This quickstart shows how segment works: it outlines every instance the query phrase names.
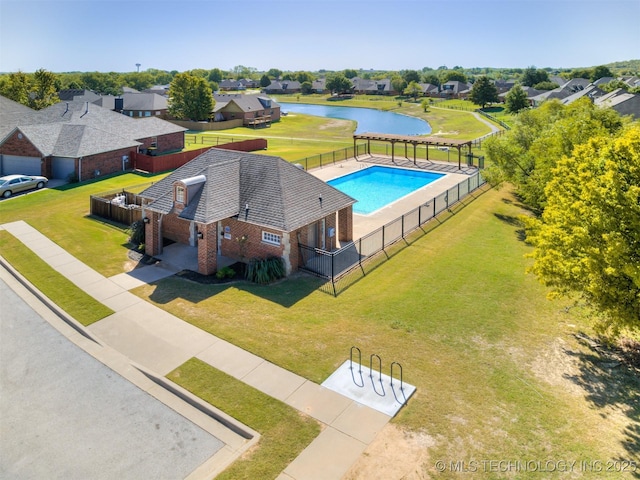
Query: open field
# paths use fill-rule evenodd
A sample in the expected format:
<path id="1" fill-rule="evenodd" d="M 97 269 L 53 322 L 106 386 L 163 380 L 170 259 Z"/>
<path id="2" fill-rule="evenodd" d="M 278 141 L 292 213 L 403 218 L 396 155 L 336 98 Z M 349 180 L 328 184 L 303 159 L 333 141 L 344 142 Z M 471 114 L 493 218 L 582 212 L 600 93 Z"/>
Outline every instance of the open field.
<path id="1" fill-rule="evenodd" d="M 429 443 L 428 456 L 431 460 L 512 459 L 565 460 L 638 458 L 638 445 L 629 441 L 638 430 L 639 409 L 637 403 L 638 379 L 621 369 L 613 373 L 604 366 L 607 360 L 596 355 L 580 332 L 590 332 L 581 317 L 546 299 L 544 290 L 532 277 L 525 275 L 527 246 L 522 242 L 515 217 L 523 212 L 507 190 L 487 192 L 426 236 L 418 240 L 336 298 L 318 291 L 316 279 L 300 275 L 268 288 L 242 283 L 226 287 L 197 285 L 174 277 L 139 289 L 134 292 L 193 324 L 311 380 L 321 383 L 347 357 L 351 345 L 360 346 L 365 357 L 375 352 L 381 356 L 386 370 L 392 360 L 402 363 L 406 381 L 417 386 L 418 391 L 390 426 Z M 411 467 L 425 475 L 433 470 L 433 464 L 421 459 Z M 388 452 L 384 461 L 394 463 L 393 453 Z M 583 478 L 599 478 L 599 474 L 584 474 Z"/>
<path id="2" fill-rule="evenodd" d="M 347 478 L 574 478 L 603 478 L 602 468 L 610 460 L 637 460 L 640 456 L 640 384 L 637 373 L 614 359 L 592 337 L 588 323 L 578 311 L 560 302 L 550 302 L 536 279 L 525 273 L 530 249 L 524 242 L 517 217 L 525 212 L 508 188 L 477 195 L 430 227 L 430 233 L 410 244 L 336 298 L 318 290 L 319 279 L 300 274 L 265 288 L 244 282 L 220 286 L 199 284 L 175 277 L 137 289 L 133 292 L 191 323 L 313 381 L 321 382 L 348 357 L 351 345 L 362 348 L 364 363 L 373 352 L 381 356 L 386 374 L 392 360 L 402 363 L 405 381 L 417 386 L 417 393 L 381 433 Z M 0 224 L 21 218 L 106 277 L 134 267 L 127 256 L 125 228 L 88 217 L 89 194 L 137 186 L 163 177 L 127 174 L 89 183 L 41 191 L 0 202 Z M 265 434 L 274 434 L 274 445 L 284 445 L 292 434 L 285 428 L 279 430 L 264 417 L 273 407 L 269 401 L 190 361 L 171 374 L 173 379 Z M 306 149 L 327 152 L 344 127 L 324 121 L 326 136 L 305 133 L 306 118 L 285 126 L 267 153 L 294 160 Z M 483 471 L 487 464 L 477 463 L 477 474 L 453 472 L 456 462 L 502 461 L 575 462 L 572 475 L 564 471 Z M 234 466 L 231 474 L 273 479 L 268 455 L 263 451 Z M 4 238 L 0 244 L 0 254 L 20 258 L 25 249 Z M 317 430 L 312 421 L 299 425 L 299 444 L 309 441 Z M 36 278 L 40 275 L 23 262 L 13 260 L 23 274 Z M 613 471 L 608 478 L 634 478 L 629 465 L 626 472 Z M 277 456 L 295 455 L 296 449 L 284 446 Z M 87 299 L 80 299 L 80 307 L 93 308 Z M 246 128 L 234 134 L 253 136 Z M 288 412 L 277 413 L 285 424 Z M 279 132 L 273 128 L 255 133 Z"/>

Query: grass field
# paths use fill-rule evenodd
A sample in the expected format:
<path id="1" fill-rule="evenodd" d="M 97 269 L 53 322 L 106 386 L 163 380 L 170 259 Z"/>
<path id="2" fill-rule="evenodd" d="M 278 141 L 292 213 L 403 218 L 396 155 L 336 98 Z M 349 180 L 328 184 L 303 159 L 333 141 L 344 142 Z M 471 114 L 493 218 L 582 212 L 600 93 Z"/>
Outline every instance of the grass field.
<path id="1" fill-rule="evenodd" d="M 222 287 L 198 285 L 174 278 L 138 289 L 134 292 L 195 325 L 316 382 L 322 382 L 347 357 L 352 344 L 361 347 L 365 357 L 375 352 L 382 357 L 385 370 L 393 360 L 402 363 L 406 381 L 417 386 L 417 393 L 393 421 L 410 432 L 426 432 L 436 443 L 429 452 L 435 458 L 458 459 L 486 458 L 509 459 L 584 459 L 637 458 L 638 446 L 628 442 L 627 429 L 638 429 L 639 404 L 629 404 L 625 414 L 617 410 L 626 396 L 625 387 L 638 394 L 638 378 L 622 375 L 624 387 L 609 378 L 604 370 L 590 378 L 580 372 L 581 362 L 591 362 L 597 371 L 599 360 L 575 336 L 589 328 L 580 317 L 565 311 L 563 305 L 546 300 L 544 289 L 530 276 L 525 275 L 527 246 L 522 242 L 515 217 L 523 212 L 508 191 L 489 191 L 429 234 L 406 248 L 336 298 L 318 291 L 316 279 L 298 276 L 275 286 L 260 287 L 244 283 Z M 617 401 L 597 406 L 577 385 L 589 381 L 597 389 L 608 389 Z M 575 365 L 563 357 L 570 351 Z M 585 473 L 584 478 L 599 478 Z"/>
<path id="2" fill-rule="evenodd" d="M 429 234 L 412 242 L 336 298 L 319 290 L 319 280 L 301 274 L 267 287 L 241 282 L 225 286 L 203 285 L 172 277 L 133 292 L 191 323 L 313 381 L 322 382 L 347 357 L 352 344 L 361 348 L 365 359 L 374 352 L 381 356 L 385 372 L 393 360 L 403 364 L 404 380 L 418 387 L 416 393 L 391 424 L 402 432 L 402 443 L 392 443 L 387 429 L 377 438 L 385 455 L 363 455 L 362 473 L 371 464 L 380 472 L 400 472 L 409 465 L 418 478 L 480 478 L 471 473 L 436 472 L 435 462 L 483 460 L 581 461 L 636 460 L 640 457 L 640 385 L 637 376 L 623 365 L 615 364 L 590 336 L 591 331 L 581 312 L 547 300 L 544 288 L 526 272 L 528 247 L 524 242 L 517 217 L 525 212 L 508 188 L 486 192 L 432 228 Z M 89 194 L 134 187 L 163 177 L 126 174 L 98 181 L 43 191 L 0 202 L 0 223 L 24 220 L 104 276 L 121 273 L 127 263 L 127 229 L 89 217 Z M 268 439 L 252 456 L 233 466 L 226 478 L 270 478 L 318 432 L 314 422 L 295 423 L 285 407 L 274 424 L 263 416 L 278 405 L 192 360 L 171 374 L 171 378 L 248 424 Z M 269 152 L 295 161 L 303 151 L 325 152 L 340 144 L 342 126 L 326 120 L 312 124 L 324 134 L 304 133 L 314 119 L 302 119 L 259 132 L 275 134 Z M 6 233 L 0 236 L 0 253 L 31 277 L 42 277 L 45 289 L 53 282 Z M 481 478 L 564 478 L 567 472 L 497 472 L 486 473 Z M 603 478 L 603 471 L 575 471 L 571 478 Z M 413 440 L 417 457 L 405 458 L 405 447 Z M 94 308 L 91 301 L 79 297 L 79 308 Z M 616 472 L 608 478 L 634 478 L 630 473 Z M 52 299 L 63 302 L 65 295 L 51 290 Z M 246 129 L 220 134 L 249 135 Z"/>

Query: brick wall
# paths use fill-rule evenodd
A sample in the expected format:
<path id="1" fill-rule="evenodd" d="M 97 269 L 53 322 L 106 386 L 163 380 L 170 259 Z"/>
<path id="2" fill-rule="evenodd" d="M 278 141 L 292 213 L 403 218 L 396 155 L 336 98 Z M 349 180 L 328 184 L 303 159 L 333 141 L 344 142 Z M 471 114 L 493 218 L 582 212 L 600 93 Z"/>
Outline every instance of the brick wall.
<path id="1" fill-rule="evenodd" d="M 210 224 L 197 224 L 198 231 L 202 233 L 203 238 L 198 240 L 198 272 L 204 275 L 211 275 L 217 271 L 217 227 L 215 222 Z"/>
<path id="2" fill-rule="evenodd" d="M 130 149 L 120 149 L 114 151 L 101 153 L 96 155 L 87 156 L 83 157 L 78 167 L 79 180 L 82 181 L 113 173 L 122 171 L 123 162 L 121 158 L 125 155 L 129 157 Z M 130 158 L 125 164 L 125 170 L 130 169 L 132 163 Z M 96 174 L 96 170 L 101 173 Z"/>
<path id="3" fill-rule="evenodd" d="M 21 156 L 42 157 L 42 153 L 20 132 L 16 131 L 0 146 L 0 154 Z M 20 134 L 23 138 L 18 138 Z"/>
<path id="4" fill-rule="evenodd" d="M 145 224 L 145 254 L 152 256 L 157 255 L 161 253 L 160 228 L 159 219 L 161 215 L 155 212 L 147 211 L 146 214 L 149 219 L 149 222 Z"/>
<path id="5" fill-rule="evenodd" d="M 227 257 L 241 261 L 247 261 L 253 258 L 265 258 L 271 256 L 281 257 L 284 249 L 282 242 L 279 246 L 270 244 L 262 241 L 262 231 L 267 231 L 282 237 L 282 232 L 272 229 L 265 228 L 232 219 L 226 219 L 221 222 L 222 228 L 221 233 L 221 254 Z M 225 232 L 225 227 L 229 227 L 229 233 L 232 239 L 227 239 L 222 236 Z M 242 240 L 243 236 L 247 239 Z"/>
<path id="6" fill-rule="evenodd" d="M 138 148 L 145 149 L 151 147 L 154 138 L 157 139 L 157 153 L 161 153 L 169 151 L 182 150 L 184 147 L 184 132 L 177 132 L 169 134 L 156 136 L 157 137 L 149 137 L 135 140 L 144 144 Z"/>
<path id="7" fill-rule="evenodd" d="M 189 244 L 190 236 L 190 221 L 178 217 L 176 213 L 172 213 L 164 216 L 162 222 L 162 233 L 163 237 L 182 244 Z"/>

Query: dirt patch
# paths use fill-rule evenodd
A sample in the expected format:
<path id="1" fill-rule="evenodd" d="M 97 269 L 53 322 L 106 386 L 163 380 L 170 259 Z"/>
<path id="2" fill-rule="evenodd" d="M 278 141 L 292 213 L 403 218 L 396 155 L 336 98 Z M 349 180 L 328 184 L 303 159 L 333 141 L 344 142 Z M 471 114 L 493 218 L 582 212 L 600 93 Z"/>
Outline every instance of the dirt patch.
<path id="1" fill-rule="evenodd" d="M 344 480 L 367 480 L 375 478 L 390 480 L 421 480 L 429 478 L 428 474 L 429 448 L 435 445 L 435 439 L 424 432 L 411 432 L 392 424 L 387 424 L 378 434 L 375 439 L 365 450 L 358 460 L 350 469 L 344 477 Z"/>

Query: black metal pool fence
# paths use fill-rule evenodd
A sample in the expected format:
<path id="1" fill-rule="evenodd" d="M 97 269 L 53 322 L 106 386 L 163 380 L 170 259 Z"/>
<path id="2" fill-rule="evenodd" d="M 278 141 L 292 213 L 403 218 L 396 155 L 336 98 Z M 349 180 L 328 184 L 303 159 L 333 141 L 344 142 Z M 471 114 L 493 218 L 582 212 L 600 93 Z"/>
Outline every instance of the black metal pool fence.
<path id="1" fill-rule="evenodd" d="M 480 170 L 444 192 L 387 224 L 361 238 L 351 242 L 334 251 L 330 251 L 299 244 L 299 252 L 302 264 L 301 269 L 312 273 L 328 281 L 323 288 L 336 295 L 364 276 L 371 267 L 376 266 L 387 259 L 386 255 L 377 255 L 405 238 L 441 213 L 460 201 L 474 191 L 486 184 Z"/>

